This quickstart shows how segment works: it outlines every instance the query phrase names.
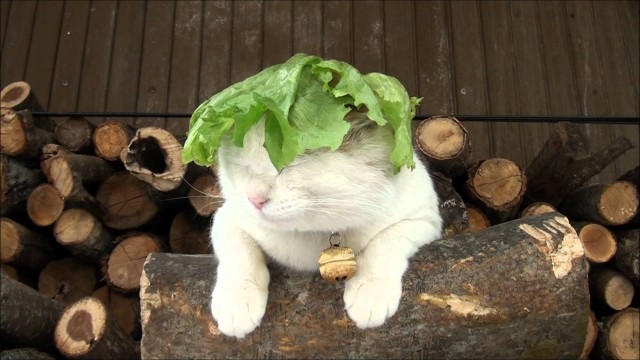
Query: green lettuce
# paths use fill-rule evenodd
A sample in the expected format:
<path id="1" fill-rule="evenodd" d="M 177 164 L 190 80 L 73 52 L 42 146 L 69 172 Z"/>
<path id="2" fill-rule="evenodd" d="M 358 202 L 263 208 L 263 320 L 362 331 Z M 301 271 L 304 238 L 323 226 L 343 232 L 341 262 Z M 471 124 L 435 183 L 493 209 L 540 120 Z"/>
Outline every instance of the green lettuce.
<path id="1" fill-rule="evenodd" d="M 346 114 L 355 109 L 366 112 L 368 118 L 381 126 L 391 126 L 394 132 L 395 143 L 389 158 L 397 173 L 403 166 L 414 169 L 410 122 L 421 99 L 409 97 L 406 90 L 396 78 L 378 73 L 361 74 L 357 69 L 347 63 L 335 60 L 324 60 L 316 56 L 297 54 L 284 63 L 272 66 L 219 92 L 203 103 L 192 114 L 189 130 L 182 154 L 182 161 L 187 163 L 192 161 L 199 165 L 208 166 L 215 163 L 218 149 L 223 136 L 229 133 L 234 144 L 242 148 L 245 135 L 261 118 L 265 119 L 265 140 L 264 145 L 275 168 L 280 171 L 306 150 L 325 148 L 335 151 L 341 144 L 351 125 L 344 118 Z"/>

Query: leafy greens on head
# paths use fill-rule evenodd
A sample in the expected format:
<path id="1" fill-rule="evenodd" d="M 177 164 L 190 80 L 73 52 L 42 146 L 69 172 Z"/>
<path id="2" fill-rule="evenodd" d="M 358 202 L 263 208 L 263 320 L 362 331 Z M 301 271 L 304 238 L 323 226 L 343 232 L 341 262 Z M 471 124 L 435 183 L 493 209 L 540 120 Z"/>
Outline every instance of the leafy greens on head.
<path id="1" fill-rule="evenodd" d="M 335 60 L 324 60 L 316 56 L 297 54 L 284 63 L 272 66 L 219 92 L 203 103 L 192 114 L 189 131 L 182 155 L 183 163 L 194 162 L 199 165 L 208 166 L 215 163 L 218 149 L 222 138 L 230 131 L 234 145 L 242 147 L 245 134 L 263 117 L 265 118 L 265 140 L 264 145 L 275 168 L 280 171 L 306 150 L 325 148 L 335 151 L 341 144 L 351 125 L 343 118 L 352 110 L 366 111 L 367 117 L 380 126 L 391 126 L 394 131 L 395 144 L 389 158 L 397 173 L 404 166 L 414 168 L 410 123 L 420 99 L 409 97 L 405 88 L 397 79 L 378 73 L 362 74 L 350 64 Z"/>

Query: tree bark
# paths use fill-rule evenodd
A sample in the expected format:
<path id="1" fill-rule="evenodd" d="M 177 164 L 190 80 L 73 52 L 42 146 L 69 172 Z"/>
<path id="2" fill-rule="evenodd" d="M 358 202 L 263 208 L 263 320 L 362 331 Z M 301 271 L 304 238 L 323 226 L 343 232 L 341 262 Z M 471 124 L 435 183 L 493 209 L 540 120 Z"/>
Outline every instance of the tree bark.
<path id="1" fill-rule="evenodd" d="M 36 163 L 0 154 L 0 216 L 4 216 L 23 209 L 27 198 L 34 188 L 44 181 L 43 175 Z"/>
<path id="2" fill-rule="evenodd" d="M 616 231 L 616 234 L 618 242 L 618 249 L 612 261 L 616 268 L 622 272 L 626 276 L 634 283 L 636 287 L 640 287 L 640 229 L 634 229 L 632 230 Z"/>
<path id="3" fill-rule="evenodd" d="M 215 177 L 209 172 L 199 175 L 193 182 L 188 194 L 188 198 L 189 202 L 194 209 L 200 216 L 209 217 L 223 205 L 224 201 L 221 194 L 221 190 Z"/>
<path id="4" fill-rule="evenodd" d="M 583 348 L 588 328 L 589 306 L 586 265 L 579 240 L 567 219 L 557 212 L 497 225 L 481 232 L 440 239 L 424 247 L 410 260 L 408 269 L 403 278 L 403 294 L 398 311 L 384 326 L 366 330 L 357 329 L 343 308 L 343 286 L 325 283 L 318 275 L 299 274 L 277 266 L 272 267 L 269 300 L 261 325 L 242 341 L 221 335 L 212 319 L 208 305 L 215 276 L 215 257 L 205 255 L 151 254 L 146 262 L 141 280 L 142 358 L 264 358 L 454 358 L 578 358 Z"/>
<path id="5" fill-rule="evenodd" d="M 634 294 L 634 287 L 630 280 L 626 278 L 623 274 L 607 265 L 598 265 L 591 268 L 589 279 L 591 292 L 591 295 L 602 303 L 615 310 L 621 310 L 631 305 Z"/>
<path id="6" fill-rule="evenodd" d="M 464 201 L 454 188 L 450 179 L 437 172 L 431 172 L 431 177 L 438 197 L 440 214 L 443 220 L 443 232 L 445 236 L 450 236 L 463 233 L 467 231 L 469 227 L 469 217 L 466 205 Z"/>
<path id="7" fill-rule="evenodd" d="M 77 117 L 70 117 L 57 125 L 55 131 L 55 138 L 59 144 L 73 152 L 85 152 L 88 150 L 92 149 L 92 136 L 95 128 L 96 127 L 85 118 Z"/>
<path id="8" fill-rule="evenodd" d="M 31 346 L 48 352 L 56 351 L 52 342 L 54 330 L 58 319 L 64 307 L 57 302 L 50 299 L 24 284 L 8 277 L 4 272 L 0 272 L 0 295 L 2 307 L 0 314 L 0 331 L 3 341 L 8 340 L 20 346 Z"/>
<path id="9" fill-rule="evenodd" d="M 24 360 L 26 359 L 31 360 L 56 360 L 53 356 L 47 353 L 38 350 L 34 348 L 13 348 L 15 349 L 5 350 L 0 352 L 0 360 Z"/>
<path id="10" fill-rule="evenodd" d="M 129 144 L 126 150 L 122 152 L 121 159 L 125 166 L 133 175 L 148 183 L 159 191 L 164 192 L 170 191 L 179 187 L 182 183 L 187 167 L 182 161 L 181 155 L 183 147 L 172 134 L 163 129 L 154 127 L 146 127 L 137 130 L 136 134 Z"/>
<path id="11" fill-rule="evenodd" d="M 464 127 L 455 117 L 445 116 L 435 116 L 422 121 L 416 130 L 415 135 L 416 145 L 426 158 L 431 168 L 451 178 L 456 178 L 462 176 L 471 165 L 471 147 L 467 131 Z"/>
<path id="12" fill-rule="evenodd" d="M 553 212 L 557 211 L 555 207 L 550 204 L 543 202 L 536 202 L 529 205 L 522 210 L 520 217 L 528 217 L 540 215 L 546 213 Z"/>
<path id="13" fill-rule="evenodd" d="M 567 195 L 565 199 L 559 207 L 559 210 L 564 214 L 573 219 L 590 220 L 606 225 L 616 226 L 626 224 L 638 213 L 639 197 L 638 191 L 634 185 L 625 181 L 616 181 L 609 184 L 596 184 L 579 188 Z"/>
<path id="14" fill-rule="evenodd" d="M 100 221 L 89 212 L 78 208 L 73 208 L 64 211 L 54 226 L 54 235 L 59 244 L 67 248 L 74 256 L 100 266 L 105 261 L 113 247 L 113 239 L 108 230 L 104 227 Z"/>
<path id="15" fill-rule="evenodd" d="M 115 321 L 105 305 L 98 299 L 91 297 L 85 297 L 66 308 L 56 326 L 54 337 L 56 346 L 64 356 L 74 359 L 130 359 L 139 358 L 135 342 L 127 335 L 123 331 Z"/>
<path id="16" fill-rule="evenodd" d="M 123 330 L 126 334 L 135 339 L 139 339 L 141 334 L 140 319 L 140 302 L 137 295 L 125 295 L 114 290 L 108 286 L 104 286 L 93 292 L 92 296 L 98 299 L 104 303 L 113 318 Z"/>
<path id="17" fill-rule="evenodd" d="M 65 207 L 65 203 L 59 191 L 52 185 L 48 183 L 44 183 L 35 188 L 28 197 L 26 207 L 28 216 L 33 223 L 38 226 L 45 227 L 54 224 L 56 220 L 60 217 Z"/>
<path id="18" fill-rule="evenodd" d="M 154 234 L 139 232 L 131 232 L 120 237 L 116 240 L 119 242 L 111 253 L 108 260 L 106 270 L 106 276 L 108 283 L 114 287 L 115 289 L 124 293 L 129 293 L 137 291 L 140 287 L 140 278 L 144 262 L 148 254 L 154 252 L 163 252 L 165 247 L 162 241 Z"/>
<path id="19" fill-rule="evenodd" d="M 466 188 L 472 202 L 476 205 L 490 218 L 493 223 L 498 223 L 510 220 L 515 218 L 527 186 L 527 182 L 522 170 L 518 164 L 509 160 L 500 158 L 491 159 L 480 161 L 468 170 L 468 177 L 466 181 Z"/>
<path id="20" fill-rule="evenodd" d="M 121 172 L 112 175 L 101 184 L 96 194 L 96 199 L 104 216 L 103 219 L 104 225 L 110 228 L 120 230 L 127 230 L 135 228 L 147 223 L 158 214 L 159 207 L 155 200 L 148 189 L 149 185 L 127 172 Z"/>
<path id="21" fill-rule="evenodd" d="M 97 283 L 97 277 L 95 267 L 74 257 L 60 260 L 52 261 L 44 268 L 40 274 L 38 282 L 38 288 L 39 292 L 46 296 L 63 304 L 68 305 L 92 293 Z"/>
<path id="22" fill-rule="evenodd" d="M 169 234 L 169 243 L 172 252 L 186 254 L 208 254 L 212 253 L 211 243 L 210 243 L 208 227 L 209 219 L 203 219 L 190 211 L 184 210 L 177 215 L 172 222 Z"/>
<path id="23" fill-rule="evenodd" d="M 42 147 L 46 144 L 54 142 L 54 134 L 37 126 L 32 117 L 30 112 L 24 110 L 16 112 L 12 110 L 7 110 L 2 116 L 2 120 L 0 123 L 0 148 L 3 153 L 12 156 L 18 156 L 28 158 L 39 158 L 42 152 Z"/>
<path id="24" fill-rule="evenodd" d="M 625 152 L 633 147 L 632 143 L 625 137 L 620 137 L 616 139 L 606 148 L 596 153 L 591 153 L 590 145 L 586 136 L 580 132 L 576 124 L 568 123 L 558 123 L 540 151 L 527 168 L 525 174 L 528 180 L 527 185 L 528 189 L 525 195 L 527 203 L 539 201 L 547 202 L 555 206 L 559 204 L 566 195 L 584 184 L 592 177 L 600 172 L 608 165 Z"/>
<path id="25" fill-rule="evenodd" d="M 588 222 L 572 222 L 572 225 L 576 231 L 582 243 L 586 258 L 594 263 L 603 263 L 607 262 L 613 258 L 617 251 L 617 245 L 615 235 L 605 227 L 599 224 Z"/>
<path id="26" fill-rule="evenodd" d="M 636 166 L 636 167 L 628 171 L 617 179 L 619 181 L 626 181 L 634 185 L 637 191 L 639 192 L 638 187 L 640 183 L 640 166 Z M 636 212 L 635 216 L 630 220 L 629 220 L 625 226 L 626 228 L 635 229 L 640 228 L 640 212 Z"/>
<path id="27" fill-rule="evenodd" d="M 47 238 L 8 218 L 0 218 L 0 225 L 1 251 L 1 259 L 3 263 L 8 263 L 18 267 L 30 269 L 36 271 L 43 269 L 55 256 L 55 252 L 52 239 Z"/>
<path id="28" fill-rule="evenodd" d="M 108 121 L 98 125 L 95 129 L 93 136 L 94 152 L 99 156 L 110 161 L 119 161 L 122 150 L 127 148 L 135 133 L 135 129 L 132 127 L 120 121 Z"/>
<path id="29" fill-rule="evenodd" d="M 638 359 L 640 354 L 640 344 L 638 340 L 640 337 L 640 310 L 635 308 L 628 308 L 617 313 L 603 320 L 603 324 L 600 330 L 599 343 L 601 351 L 605 358 L 614 360 L 633 359 Z"/>

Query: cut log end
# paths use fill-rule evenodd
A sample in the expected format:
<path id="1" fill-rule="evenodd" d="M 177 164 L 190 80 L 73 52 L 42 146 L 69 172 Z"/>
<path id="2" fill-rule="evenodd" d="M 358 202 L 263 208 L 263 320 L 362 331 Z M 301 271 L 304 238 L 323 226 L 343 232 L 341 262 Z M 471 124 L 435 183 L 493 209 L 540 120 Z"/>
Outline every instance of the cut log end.
<path id="1" fill-rule="evenodd" d="M 55 329 L 54 338 L 57 347 L 63 355 L 73 358 L 79 357 L 88 353 L 94 345 L 103 335 L 106 327 L 107 319 L 107 310 L 104 304 L 100 300 L 90 297 L 85 297 L 68 307 L 63 313 Z"/>
<path id="2" fill-rule="evenodd" d="M 577 226 L 578 235 L 583 245 L 586 258 L 595 263 L 604 263 L 610 260 L 616 254 L 617 246 L 615 236 L 605 227 L 601 225 L 592 223 Z"/>
<path id="3" fill-rule="evenodd" d="M 123 236 L 125 237 L 114 249 L 109 257 L 107 267 L 107 278 L 110 284 L 124 292 L 130 292 L 139 289 L 140 285 L 140 278 L 142 271 L 143 265 L 148 254 L 154 252 L 163 252 L 163 245 L 154 235 L 146 233 L 131 233 Z"/>
<path id="4" fill-rule="evenodd" d="M 599 330 L 596 318 L 594 313 L 590 312 L 588 320 L 587 331 L 584 345 L 583 350 L 581 354 L 578 358 L 580 360 L 587 360 L 590 354 L 593 349 L 597 339 Z"/>
<path id="5" fill-rule="evenodd" d="M 3 263 L 10 263 L 18 260 L 22 249 L 22 245 L 20 241 L 20 234 L 16 223 L 8 219 L 0 219 L 0 258 Z"/>
<path id="6" fill-rule="evenodd" d="M 150 196 L 147 190 L 147 184 L 127 172 L 124 172 L 113 175 L 103 182 L 97 192 L 96 199 L 100 205 L 101 209 L 104 214 L 104 223 L 107 227 L 120 230 L 132 229 L 146 223 L 158 213 L 159 208 Z"/>
<path id="7" fill-rule="evenodd" d="M 527 206 L 521 213 L 522 218 L 535 216 L 543 214 L 557 211 L 554 206 L 548 203 L 544 202 L 536 202 Z"/>
<path id="8" fill-rule="evenodd" d="M 603 329 L 600 339 L 601 346 L 605 356 L 615 360 L 630 359 L 637 359 L 640 352 L 640 342 L 637 340 L 640 339 L 640 310 L 633 308 L 629 308 L 619 312 L 606 320 Z"/>
<path id="9" fill-rule="evenodd" d="M 140 333 L 140 306 L 138 296 L 130 296 L 119 293 L 108 286 L 104 286 L 93 292 L 92 296 L 102 301 L 115 321 L 119 324 L 126 334 L 135 338 L 139 337 Z"/>
<path id="10" fill-rule="evenodd" d="M 209 174 L 204 174 L 204 175 L 197 177 L 194 181 L 188 194 L 190 203 L 197 213 L 202 216 L 210 216 L 221 207 L 224 202 L 221 194 L 221 190 L 215 178 Z"/>
<path id="11" fill-rule="evenodd" d="M 435 117 L 423 121 L 416 130 L 416 143 L 421 151 L 427 155 L 436 159 L 442 160 L 454 158 L 460 154 L 464 147 L 467 140 L 467 135 L 465 130 L 457 121 L 450 117 Z"/>
<path id="12" fill-rule="evenodd" d="M 468 219 L 469 223 L 468 230 L 470 232 L 476 232 L 487 228 L 491 226 L 490 221 L 484 213 L 478 209 L 474 207 L 468 207 L 467 209 L 468 215 Z"/>
<path id="13" fill-rule="evenodd" d="M 9 84 L 4 87 L 0 93 L 0 107 L 6 108 L 19 109 L 26 108 L 26 105 L 30 105 L 29 103 L 34 101 L 34 96 L 28 83 L 23 81 L 20 81 Z"/>
<path id="14" fill-rule="evenodd" d="M 40 274 L 38 282 L 38 289 L 40 293 L 65 305 L 68 305 L 92 293 L 96 285 L 97 281 L 96 271 L 94 267 L 89 264 L 72 257 L 60 260 L 52 261 L 44 268 Z"/>
<path id="15" fill-rule="evenodd" d="M 191 215 L 186 211 L 181 211 L 174 219 L 171 225 L 169 236 L 170 247 L 173 253 L 194 254 L 210 254 L 212 251 L 209 239 L 207 228 L 197 223 L 193 217 L 196 215 Z"/>
<path id="16" fill-rule="evenodd" d="M 59 218 L 63 211 L 65 204 L 61 194 L 52 184 L 41 184 L 32 191 L 27 200 L 27 214 L 34 224 L 41 226 L 48 226 L 53 224 Z"/>
<path id="17" fill-rule="evenodd" d="M 592 295 L 611 308 L 615 310 L 622 310 L 630 306 L 634 296 L 634 287 L 630 280 L 626 278 L 623 274 L 613 269 L 601 265 L 592 269 L 589 280 Z"/>
<path id="18" fill-rule="evenodd" d="M 495 158 L 481 162 L 475 171 L 471 184 L 476 194 L 485 202 L 490 204 L 494 208 L 499 208 L 510 205 L 523 194 L 525 185 L 525 177 L 520 167 L 512 161 L 505 159 Z"/>
<path id="19" fill-rule="evenodd" d="M 57 125 L 54 133 L 56 141 L 71 151 L 76 152 L 84 150 L 90 147 L 92 135 L 94 127 L 87 119 L 78 117 L 71 117 Z"/>
<path id="20" fill-rule="evenodd" d="M 97 126 L 94 132 L 93 137 L 94 149 L 97 155 L 109 161 L 115 161 L 120 159 L 121 152 L 126 148 L 133 137 L 134 129 L 119 121 L 108 121 Z"/>
<path id="21" fill-rule="evenodd" d="M 2 115 L 2 119 L 0 123 L 0 148 L 3 153 L 13 156 L 19 155 L 23 152 L 27 145 L 26 128 L 25 130 L 22 122 L 21 122 L 18 114 L 14 111 L 8 108 Z"/>
<path id="22" fill-rule="evenodd" d="M 639 197 L 637 189 L 632 183 L 625 181 L 617 181 L 608 185 L 601 195 L 599 203 L 600 212 L 605 219 L 613 225 L 620 225 L 625 224 L 638 214 Z"/>
<path id="23" fill-rule="evenodd" d="M 64 212 L 56 223 L 54 229 L 54 234 L 59 243 L 66 246 L 81 243 L 86 240 L 97 225 L 97 220 L 89 212 L 79 209 L 69 209 Z"/>

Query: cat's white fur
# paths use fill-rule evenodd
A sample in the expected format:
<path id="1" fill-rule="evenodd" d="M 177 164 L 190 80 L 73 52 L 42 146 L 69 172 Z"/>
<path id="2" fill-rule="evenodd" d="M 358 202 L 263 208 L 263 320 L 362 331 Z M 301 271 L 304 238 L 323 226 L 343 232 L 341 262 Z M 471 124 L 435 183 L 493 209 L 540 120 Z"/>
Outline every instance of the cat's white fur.
<path id="1" fill-rule="evenodd" d="M 350 142 L 337 151 L 317 151 L 301 156 L 278 173 L 272 164 L 264 147 L 264 120 L 247 132 L 242 148 L 236 147 L 226 138 L 219 150 L 218 175 L 225 203 L 215 214 L 211 234 L 214 251 L 218 259 L 217 278 L 211 298 L 211 310 L 220 331 L 227 335 L 241 338 L 258 327 L 265 312 L 270 277 L 266 264 L 269 258 L 294 270 L 317 271 L 319 253 L 328 246 L 330 233 L 337 231 L 341 234 L 341 246 L 351 247 L 356 253 L 358 268 L 355 276 L 346 282 L 344 294 L 345 310 L 360 329 L 381 325 L 396 312 L 401 296 L 401 279 L 410 258 L 419 248 L 441 236 L 441 221 L 436 194 L 426 168 L 414 154 L 416 166 L 412 171 L 404 167 L 398 174 L 393 174 L 389 157 L 393 140 L 390 129 L 376 125 L 360 129 Z M 249 197 L 269 199 L 260 210 L 249 201 Z"/>

